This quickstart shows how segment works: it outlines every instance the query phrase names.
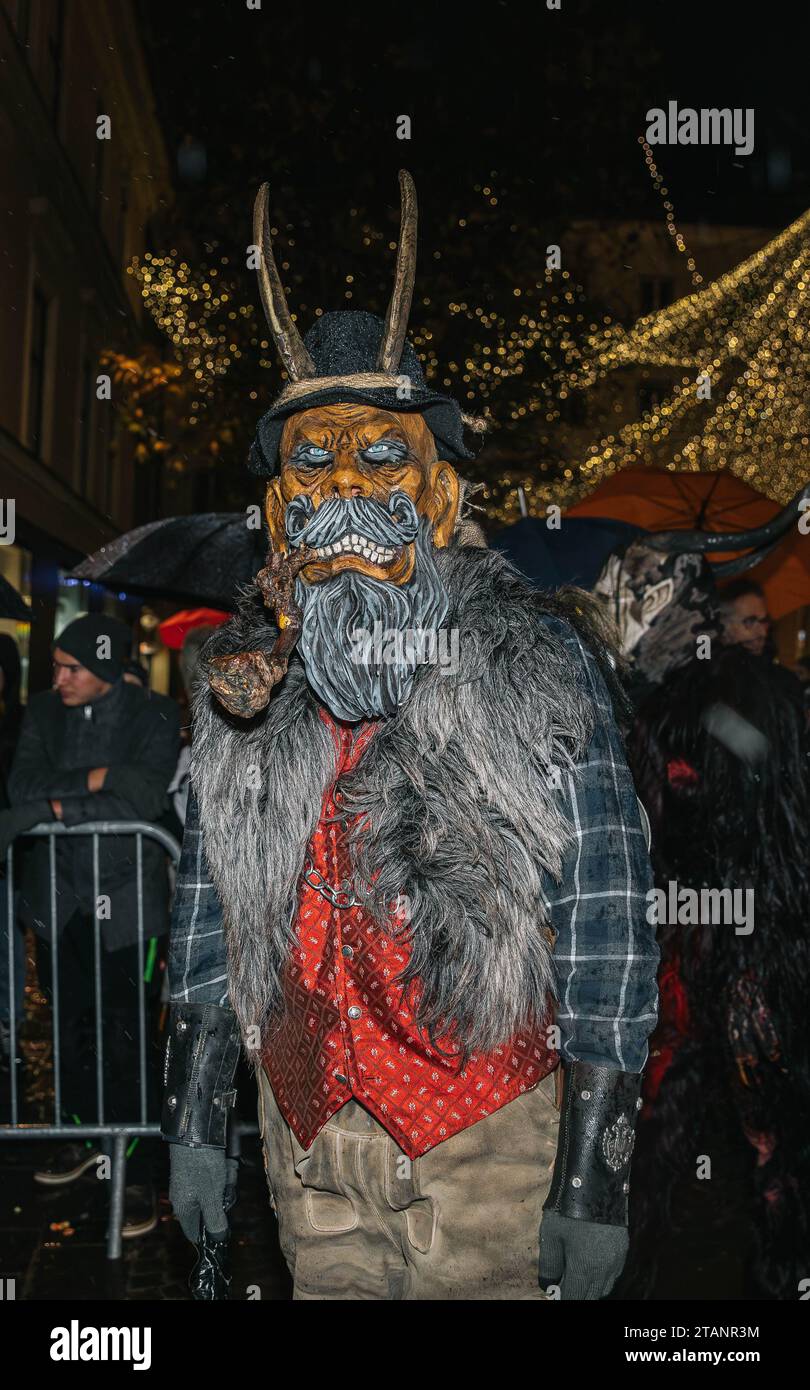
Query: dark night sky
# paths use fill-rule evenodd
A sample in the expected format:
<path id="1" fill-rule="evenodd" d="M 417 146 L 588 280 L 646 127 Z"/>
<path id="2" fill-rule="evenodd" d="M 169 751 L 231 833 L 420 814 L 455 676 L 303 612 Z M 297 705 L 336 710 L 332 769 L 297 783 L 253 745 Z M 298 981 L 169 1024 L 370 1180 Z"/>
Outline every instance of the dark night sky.
<path id="1" fill-rule="evenodd" d="M 654 152 L 681 229 L 690 223 L 749 225 L 763 230 L 763 242 L 810 206 L 810 136 L 807 69 L 810 29 L 805 8 L 780 0 L 744 7 L 728 0 L 562 0 L 561 11 L 547 10 L 545 0 L 488 0 L 485 5 L 351 3 L 286 6 L 263 0 L 261 10 L 249 10 L 243 0 L 137 0 L 144 43 L 175 176 L 176 206 L 152 230 L 152 250 L 161 255 L 171 246 L 194 267 L 221 264 L 243 302 L 254 297 L 254 275 L 243 268 L 258 184 L 269 181 L 276 249 L 292 304 L 307 328 L 317 307 L 386 311 L 399 218 L 398 168 L 409 168 L 417 184 L 420 226 L 417 295 L 411 321 L 432 339 L 439 373 L 477 347 L 468 318 L 446 314 L 451 301 L 462 298 L 512 322 L 519 310 L 513 294 L 530 292 L 547 243 L 564 244 L 569 223 L 577 219 L 665 220 L 661 197 L 653 188 L 639 143 L 650 107 L 754 108 L 755 152 L 740 157 L 729 147 L 658 147 Z M 236 454 L 247 449 L 246 391 L 264 401 L 270 382 L 259 366 L 254 339 L 211 398 L 210 420 L 227 419 Z M 534 416 L 512 427 L 508 404 L 492 399 L 500 437 L 535 457 Z M 196 178 L 182 177 L 176 153 L 190 147 L 204 153 L 205 165 Z M 396 139 L 397 116 L 411 117 L 412 139 Z M 534 392 L 542 361 L 518 383 L 524 392 Z"/>
<path id="2" fill-rule="evenodd" d="M 395 171 L 403 162 L 415 174 L 425 215 L 442 204 L 462 205 L 469 189 L 496 170 L 511 219 L 660 215 L 637 142 L 648 107 L 661 105 L 754 107 L 756 124 L 756 153 L 744 159 L 725 149 L 660 149 L 660 163 L 681 220 L 732 221 L 782 227 L 810 204 L 806 7 L 779 1 L 763 5 L 562 0 L 561 12 L 548 11 L 543 0 L 501 0 L 478 7 L 451 4 L 287 6 L 264 0 L 261 11 L 248 11 L 244 1 L 141 0 L 142 25 L 170 150 L 188 133 L 205 145 L 209 159 L 205 192 L 212 198 L 242 198 L 269 170 L 282 197 L 285 186 L 325 221 L 335 201 L 373 205 L 382 196 L 395 201 Z M 407 143 L 394 139 L 395 117 L 403 112 L 413 117 L 413 138 Z"/>

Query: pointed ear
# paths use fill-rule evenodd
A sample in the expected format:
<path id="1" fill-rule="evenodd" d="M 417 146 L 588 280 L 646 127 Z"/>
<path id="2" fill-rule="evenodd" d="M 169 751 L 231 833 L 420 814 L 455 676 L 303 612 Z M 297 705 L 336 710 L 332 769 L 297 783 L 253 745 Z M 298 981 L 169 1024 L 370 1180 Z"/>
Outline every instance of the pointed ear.
<path id="1" fill-rule="evenodd" d="M 427 502 L 424 510 L 433 523 L 433 535 L 434 545 L 438 548 L 445 548 L 449 544 L 455 529 L 459 506 L 460 488 L 458 475 L 453 467 L 447 462 L 439 460 L 432 465 L 430 479 L 427 489 Z"/>
<path id="2" fill-rule="evenodd" d="M 286 553 L 288 549 L 286 534 L 284 524 L 284 507 L 279 478 L 274 478 L 267 484 L 265 496 L 265 516 L 273 550 L 282 553 Z"/>

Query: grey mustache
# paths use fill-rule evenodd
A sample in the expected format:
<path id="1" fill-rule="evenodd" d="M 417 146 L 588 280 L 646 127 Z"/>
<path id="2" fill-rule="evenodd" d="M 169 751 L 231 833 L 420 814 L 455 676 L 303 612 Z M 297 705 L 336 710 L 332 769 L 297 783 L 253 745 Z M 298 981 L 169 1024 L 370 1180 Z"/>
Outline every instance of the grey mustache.
<path id="1" fill-rule="evenodd" d="M 395 548 L 414 541 L 419 531 L 419 517 L 412 499 L 402 491 L 392 492 L 386 506 L 370 498 L 332 498 L 316 509 L 310 495 L 301 494 L 289 503 L 285 516 L 285 532 L 292 547 L 306 546 L 321 549 L 354 534 L 379 545 Z"/>

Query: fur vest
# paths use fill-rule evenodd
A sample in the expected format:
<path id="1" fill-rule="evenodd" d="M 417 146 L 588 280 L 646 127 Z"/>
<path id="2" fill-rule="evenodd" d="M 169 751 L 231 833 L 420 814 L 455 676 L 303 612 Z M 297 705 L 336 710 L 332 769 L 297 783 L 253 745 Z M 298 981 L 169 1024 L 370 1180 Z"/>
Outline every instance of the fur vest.
<path id="1" fill-rule="evenodd" d="M 573 832 L 559 804 L 559 776 L 584 756 L 595 714 L 573 646 L 566 642 L 556 600 L 545 599 L 498 553 L 462 545 L 436 552 L 450 602 L 445 627 L 458 633 L 458 664 L 452 675 L 439 665 L 419 665 L 406 703 L 391 718 L 381 720 L 354 771 L 340 781 L 345 806 L 363 819 L 352 834 L 355 890 L 388 931 L 404 931 L 411 953 L 401 984 L 416 993 L 417 1021 L 431 1036 L 449 1036 L 466 1050 L 487 1050 L 545 1018 L 549 992 L 555 992 L 541 883 L 544 873 L 557 879 Z M 199 805 L 205 855 L 223 910 L 228 946 L 230 1000 L 245 1034 L 257 1024 L 265 1041 L 282 1009 L 284 967 L 296 935 L 297 887 L 325 794 L 337 774 L 333 740 L 297 654 L 265 711 L 247 721 L 230 716 L 211 694 L 203 678 L 197 686 L 191 775 Z M 212 636 L 200 658 L 205 673 L 212 655 L 269 647 L 276 635 L 256 589 L 245 589 L 236 617 Z M 409 906 L 401 928 L 391 928 L 390 908 L 398 900 Z"/>

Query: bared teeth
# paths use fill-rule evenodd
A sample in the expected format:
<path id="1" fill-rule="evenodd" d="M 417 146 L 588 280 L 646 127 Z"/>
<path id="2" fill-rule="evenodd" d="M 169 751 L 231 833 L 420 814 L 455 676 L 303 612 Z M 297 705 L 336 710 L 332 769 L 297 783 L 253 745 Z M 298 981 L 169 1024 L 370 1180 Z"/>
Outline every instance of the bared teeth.
<path id="1" fill-rule="evenodd" d="M 319 558 L 325 560 L 338 557 L 344 554 L 357 554 L 377 565 L 381 565 L 389 562 L 394 558 L 395 552 L 392 548 L 379 547 L 364 537 L 352 533 L 349 537 L 344 537 L 330 545 L 318 549 L 314 552 Z"/>

